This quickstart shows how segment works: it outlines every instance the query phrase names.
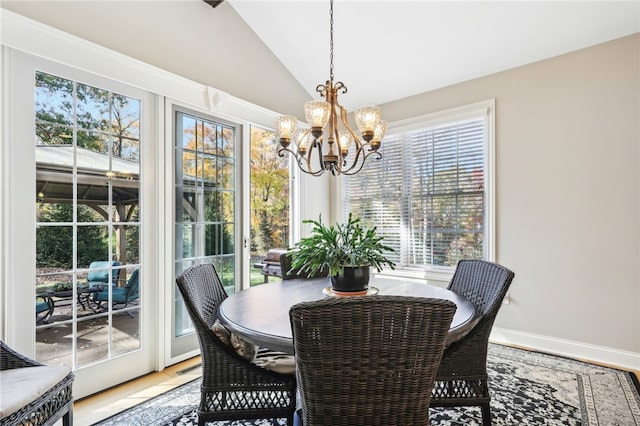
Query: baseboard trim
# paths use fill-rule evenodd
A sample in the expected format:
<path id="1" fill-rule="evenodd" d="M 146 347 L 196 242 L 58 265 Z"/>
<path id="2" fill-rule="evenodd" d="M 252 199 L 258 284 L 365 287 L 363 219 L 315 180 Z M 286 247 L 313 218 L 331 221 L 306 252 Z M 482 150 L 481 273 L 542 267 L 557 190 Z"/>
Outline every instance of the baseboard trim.
<path id="1" fill-rule="evenodd" d="M 493 327 L 490 337 L 490 342 L 512 346 L 516 346 L 551 354 L 594 363 L 607 365 L 613 367 L 627 370 L 640 371 L 640 353 L 626 351 L 574 341 L 556 338 L 496 327 Z"/>

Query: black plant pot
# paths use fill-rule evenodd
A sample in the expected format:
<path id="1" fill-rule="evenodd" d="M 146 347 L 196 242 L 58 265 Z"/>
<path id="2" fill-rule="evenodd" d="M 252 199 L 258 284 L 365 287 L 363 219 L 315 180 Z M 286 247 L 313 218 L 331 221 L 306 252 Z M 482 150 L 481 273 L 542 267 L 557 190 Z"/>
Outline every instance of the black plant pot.
<path id="1" fill-rule="evenodd" d="M 370 266 L 343 266 L 342 273 L 331 277 L 332 289 L 337 292 L 361 292 L 367 290 L 370 276 Z"/>

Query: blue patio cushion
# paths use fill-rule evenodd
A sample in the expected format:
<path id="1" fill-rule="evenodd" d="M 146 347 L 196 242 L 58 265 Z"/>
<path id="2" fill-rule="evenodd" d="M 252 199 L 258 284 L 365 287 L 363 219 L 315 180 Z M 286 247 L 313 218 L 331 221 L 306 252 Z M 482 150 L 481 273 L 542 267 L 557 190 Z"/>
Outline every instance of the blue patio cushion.
<path id="1" fill-rule="evenodd" d="M 137 300 L 139 297 L 139 269 L 134 270 L 125 287 L 120 288 L 112 287 L 112 302 L 115 304 L 125 304 Z M 95 301 L 108 301 L 109 294 L 108 289 L 104 288 L 95 293 L 94 298 Z"/>
<path id="2" fill-rule="evenodd" d="M 90 286 L 94 286 L 103 284 L 109 282 L 109 273 L 112 272 L 112 283 L 115 285 L 118 279 L 120 271 L 119 269 L 115 269 L 109 270 L 110 266 L 116 267 L 120 265 L 118 261 L 95 261 L 90 264 L 90 270 L 87 276 L 87 281 Z"/>
<path id="3" fill-rule="evenodd" d="M 43 312 L 44 312 L 50 309 L 49 303 L 45 301 L 46 302 L 36 302 L 35 306 L 36 308 L 36 314 Z"/>

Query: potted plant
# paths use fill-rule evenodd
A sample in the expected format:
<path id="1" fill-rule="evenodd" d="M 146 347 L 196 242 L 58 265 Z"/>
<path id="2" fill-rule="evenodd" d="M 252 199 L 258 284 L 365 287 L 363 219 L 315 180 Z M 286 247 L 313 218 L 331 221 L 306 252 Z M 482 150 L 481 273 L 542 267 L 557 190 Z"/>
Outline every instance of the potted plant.
<path id="1" fill-rule="evenodd" d="M 376 234 L 376 227 L 364 231 L 359 218 L 355 218 L 350 214 L 346 223 L 328 226 L 322 223 L 321 218 L 317 221 L 313 220 L 306 220 L 302 222 L 313 224 L 310 237 L 303 238 L 296 245 L 296 249 L 292 254 L 292 268 L 308 276 L 312 276 L 324 269 L 328 269 L 332 284 L 332 289 L 337 292 L 360 292 L 367 291 L 371 267 L 375 267 L 379 273 L 385 265 L 394 270 L 395 264 L 384 255 L 385 252 L 394 252 L 392 248 L 383 244 L 383 237 Z"/>

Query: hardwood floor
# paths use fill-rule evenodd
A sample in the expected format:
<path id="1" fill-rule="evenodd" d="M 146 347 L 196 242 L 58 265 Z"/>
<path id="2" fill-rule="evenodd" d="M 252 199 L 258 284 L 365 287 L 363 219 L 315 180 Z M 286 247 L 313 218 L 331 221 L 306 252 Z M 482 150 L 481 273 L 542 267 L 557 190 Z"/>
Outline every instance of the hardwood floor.
<path id="1" fill-rule="evenodd" d="M 106 390 L 97 394 L 75 401 L 73 410 L 74 426 L 87 426 L 92 424 L 162 393 L 195 379 L 201 375 L 201 369 L 198 367 L 201 361 L 198 356 L 169 367 L 160 372 L 151 373 L 118 386 Z"/>

